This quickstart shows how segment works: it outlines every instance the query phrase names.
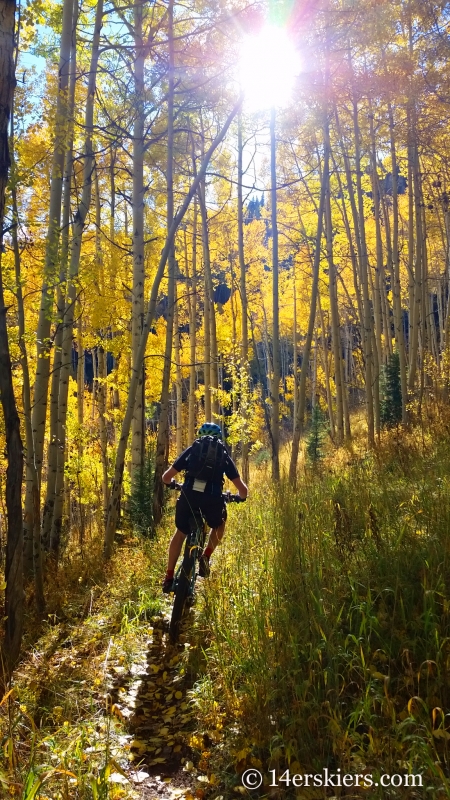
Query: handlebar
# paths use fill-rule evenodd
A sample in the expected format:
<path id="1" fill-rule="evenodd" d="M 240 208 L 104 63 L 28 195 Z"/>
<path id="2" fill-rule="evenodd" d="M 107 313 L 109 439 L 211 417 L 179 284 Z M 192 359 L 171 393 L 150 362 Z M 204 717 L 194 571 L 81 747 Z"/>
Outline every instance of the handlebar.
<path id="1" fill-rule="evenodd" d="M 229 491 L 222 493 L 222 499 L 228 503 L 233 502 L 237 503 L 246 501 L 246 498 L 242 498 L 237 494 L 233 494 Z M 183 489 L 183 485 L 179 483 L 178 484 L 173 478 L 170 484 L 166 484 L 168 489 L 175 490 L 179 490 L 179 491 Z"/>

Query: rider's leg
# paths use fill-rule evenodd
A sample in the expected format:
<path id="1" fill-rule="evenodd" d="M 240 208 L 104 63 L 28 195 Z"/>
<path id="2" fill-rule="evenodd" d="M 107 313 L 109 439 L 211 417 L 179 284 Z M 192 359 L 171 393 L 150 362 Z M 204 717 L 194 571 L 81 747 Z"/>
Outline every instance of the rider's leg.
<path id="1" fill-rule="evenodd" d="M 208 577 L 210 573 L 210 568 L 209 563 L 210 557 L 219 543 L 220 543 L 223 537 L 225 528 L 225 521 L 223 521 L 219 527 L 211 528 L 208 540 L 207 545 L 200 559 L 199 574 L 202 577 Z"/>
<path id="2" fill-rule="evenodd" d="M 177 528 L 172 538 L 169 546 L 168 555 L 168 564 L 167 573 L 169 576 L 171 572 L 173 575 L 177 561 L 180 555 L 186 536 Z"/>
<path id="3" fill-rule="evenodd" d="M 173 588 L 174 570 L 186 536 L 177 528 L 170 542 L 168 554 L 168 566 L 166 574 L 163 581 L 162 589 L 164 593 L 170 593 Z"/>
<path id="4" fill-rule="evenodd" d="M 219 527 L 210 529 L 207 545 L 205 549 L 204 554 L 208 557 L 213 553 L 217 546 L 221 541 L 223 537 L 225 529 L 225 520 Z"/>

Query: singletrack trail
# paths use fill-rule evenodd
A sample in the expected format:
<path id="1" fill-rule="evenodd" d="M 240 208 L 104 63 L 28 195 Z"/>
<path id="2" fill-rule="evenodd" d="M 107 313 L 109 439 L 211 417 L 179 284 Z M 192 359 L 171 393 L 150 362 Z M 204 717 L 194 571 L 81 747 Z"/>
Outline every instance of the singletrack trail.
<path id="1" fill-rule="evenodd" d="M 126 677 L 120 675 L 115 678 L 110 693 L 110 707 L 112 712 L 126 723 L 129 731 L 130 767 L 125 770 L 131 783 L 135 785 L 136 796 L 146 800 L 173 800 L 177 798 L 189 800 L 201 800 L 209 778 L 194 767 L 188 738 L 195 730 L 195 712 L 189 700 L 187 693 L 192 687 L 195 678 L 190 671 L 188 661 L 189 643 L 185 640 L 193 623 L 193 609 L 183 619 L 179 645 L 170 645 L 168 633 L 170 610 L 167 615 L 154 618 L 152 635 L 147 649 L 132 666 Z"/>

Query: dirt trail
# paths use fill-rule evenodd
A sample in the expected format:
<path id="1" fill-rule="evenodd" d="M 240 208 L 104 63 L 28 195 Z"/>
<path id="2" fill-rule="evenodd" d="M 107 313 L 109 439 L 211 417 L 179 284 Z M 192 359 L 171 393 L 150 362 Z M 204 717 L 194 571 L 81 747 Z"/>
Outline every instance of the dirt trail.
<path id="1" fill-rule="evenodd" d="M 183 641 L 193 621 L 191 612 L 184 621 L 179 646 L 170 645 L 168 634 L 168 617 L 161 616 L 153 619 L 153 633 L 146 653 L 142 653 L 140 661 L 134 664 L 127 675 L 116 674 L 110 692 L 111 712 L 127 723 L 131 765 L 126 770 L 130 780 L 136 786 L 137 794 L 145 800 L 156 798 L 160 800 L 173 800 L 177 798 L 202 798 L 204 793 L 202 786 L 209 780 L 195 769 L 192 760 L 192 753 L 187 743 L 188 736 L 195 728 L 194 711 L 187 696 L 188 690 L 192 687 L 193 679 L 189 669 L 188 658 L 189 643 Z"/>

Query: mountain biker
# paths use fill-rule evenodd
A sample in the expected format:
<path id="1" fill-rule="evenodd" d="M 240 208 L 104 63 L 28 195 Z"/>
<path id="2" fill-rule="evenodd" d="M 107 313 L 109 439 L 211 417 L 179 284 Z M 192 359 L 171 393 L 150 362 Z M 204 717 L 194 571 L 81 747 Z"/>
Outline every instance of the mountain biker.
<path id="1" fill-rule="evenodd" d="M 176 530 L 169 545 L 168 565 L 162 588 L 164 594 L 172 591 L 175 567 L 186 537 L 189 533 L 189 526 L 193 511 L 200 510 L 211 529 L 206 547 L 199 561 L 199 576 L 208 578 L 210 571 L 209 561 L 211 555 L 223 537 L 227 515 L 226 504 L 222 496 L 224 478 L 225 474 L 236 487 L 241 499 L 246 499 L 248 491 L 247 487 L 241 479 L 234 463 L 223 444 L 221 428 L 216 423 L 206 422 L 199 428 L 197 440 L 181 454 L 162 476 L 163 482 L 168 485 L 181 470 L 186 472 L 182 490 L 176 504 L 175 518 Z"/>

